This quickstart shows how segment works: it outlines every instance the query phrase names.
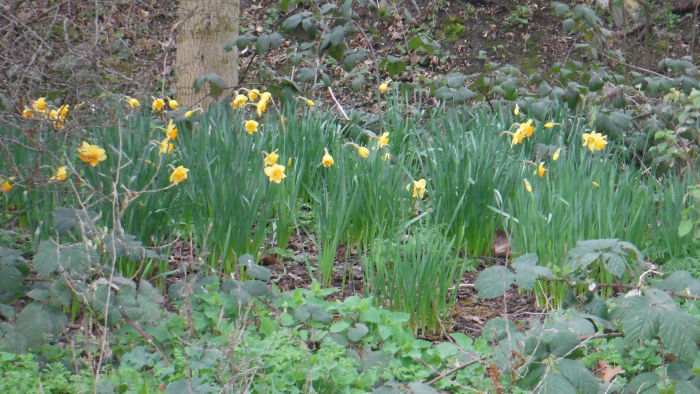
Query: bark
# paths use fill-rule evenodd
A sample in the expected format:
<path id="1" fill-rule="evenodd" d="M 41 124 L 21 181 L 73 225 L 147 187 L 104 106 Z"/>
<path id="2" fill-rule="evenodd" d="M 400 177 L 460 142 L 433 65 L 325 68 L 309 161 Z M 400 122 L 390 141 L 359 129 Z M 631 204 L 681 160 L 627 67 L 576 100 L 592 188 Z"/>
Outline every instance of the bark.
<path id="1" fill-rule="evenodd" d="M 214 73 L 222 77 L 226 82 L 227 86 L 237 86 L 238 72 L 238 54 L 236 48 L 229 52 L 224 51 L 224 47 L 229 40 L 238 35 L 239 25 L 240 0 L 181 0 L 178 12 L 179 24 L 178 28 L 176 69 L 177 87 L 177 102 L 186 107 L 192 107 L 196 105 L 204 105 L 214 100 L 208 94 L 208 86 L 196 93 L 193 86 L 194 81 L 200 76 L 209 73 Z"/>

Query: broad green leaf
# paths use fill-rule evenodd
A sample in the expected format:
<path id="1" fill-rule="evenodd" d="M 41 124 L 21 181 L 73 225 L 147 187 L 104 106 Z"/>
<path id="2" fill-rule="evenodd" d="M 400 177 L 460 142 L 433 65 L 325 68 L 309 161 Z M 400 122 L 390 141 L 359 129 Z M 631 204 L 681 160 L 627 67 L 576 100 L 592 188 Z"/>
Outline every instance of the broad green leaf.
<path id="1" fill-rule="evenodd" d="M 435 349 L 443 360 L 453 356 L 457 355 L 458 351 L 457 347 L 454 345 L 448 342 L 443 342 L 435 346 Z"/>
<path id="2" fill-rule="evenodd" d="M 302 18 L 303 18 L 302 14 L 298 13 L 298 14 L 291 15 L 291 16 L 284 20 L 282 24 L 282 28 L 288 31 L 290 31 L 294 29 L 302 22 Z"/>
<path id="3" fill-rule="evenodd" d="M 74 229 L 78 228 L 88 236 L 92 236 L 95 232 L 94 222 L 98 219 L 100 215 L 97 212 L 89 210 L 80 210 L 63 207 L 58 207 L 50 212 L 54 219 L 54 224 L 53 229 L 60 235 L 66 234 Z"/>
<path id="4" fill-rule="evenodd" d="M 697 344 L 700 339 L 700 326 L 697 319 L 684 311 L 665 311 L 660 315 L 659 322 L 659 336 L 664 346 L 664 351 L 675 355 L 684 360 L 692 360 L 697 354 Z"/>
<path id="5" fill-rule="evenodd" d="M 32 265 L 39 276 L 47 277 L 59 269 L 59 257 L 58 250 L 59 246 L 54 240 L 45 240 L 39 244 L 37 252 L 34 257 Z"/>
<path id="6" fill-rule="evenodd" d="M 345 31 L 343 27 L 341 26 L 336 26 L 332 31 L 330 34 L 330 44 L 335 47 L 339 46 L 344 43 L 345 37 Z"/>
<path id="7" fill-rule="evenodd" d="M 477 290 L 480 297 L 487 298 L 493 298 L 501 296 L 506 292 L 515 279 L 515 275 L 510 270 L 503 266 L 492 266 L 482 271 L 475 282 L 474 285 Z"/>
<path id="8" fill-rule="evenodd" d="M 649 296 L 621 296 L 616 299 L 621 301 L 621 305 L 615 309 L 615 313 L 621 313 L 620 319 L 621 327 L 626 339 L 631 343 L 638 340 L 651 339 L 657 334 L 658 328 L 658 310 L 650 305 Z"/>
<path id="9" fill-rule="evenodd" d="M 700 295 L 700 280 L 696 279 L 687 271 L 679 270 L 681 271 L 675 271 L 668 276 L 661 284 L 661 288 L 667 291 L 672 292 L 680 293 L 688 291 L 692 295 Z"/>
<path id="10" fill-rule="evenodd" d="M 246 254 L 239 256 L 237 261 L 237 265 L 241 267 L 248 267 L 255 263 L 255 261 L 254 257 L 250 254 Z"/>
<path id="11" fill-rule="evenodd" d="M 680 224 L 678 228 L 678 235 L 679 237 L 683 237 L 691 232 L 693 228 L 693 222 L 689 219 L 685 218 L 683 219 L 682 219 Z"/>
<path id="12" fill-rule="evenodd" d="M 251 277 L 263 281 L 269 281 L 271 277 L 271 272 L 268 268 L 261 266 L 257 264 L 250 264 L 246 269 L 246 273 Z"/>
<path id="13" fill-rule="evenodd" d="M 553 15 L 558 18 L 564 17 L 569 10 L 569 5 L 566 4 L 561 2 L 555 1 L 551 3 L 553 14 Z"/>
<path id="14" fill-rule="evenodd" d="M 347 335 L 348 339 L 354 342 L 359 342 L 369 331 L 368 327 L 363 323 L 357 323 L 352 327 L 348 328 Z"/>
<path id="15" fill-rule="evenodd" d="M 513 260 L 512 265 L 515 270 L 515 280 L 519 287 L 530 290 L 534 287 L 537 277 L 543 277 L 552 278 L 552 273 L 549 268 L 537 265 L 538 256 L 534 254 L 526 254 Z"/>
<path id="16" fill-rule="evenodd" d="M 580 392 L 584 394 L 598 394 L 600 383 L 593 373 L 587 369 L 579 362 L 568 359 L 562 359 L 557 364 L 562 375 Z"/>
<path id="17" fill-rule="evenodd" d="M 267 294 L 267 288 L 266 283 L 258 280 L 249 280 L 243 283 L 243 287 L 246 291 L 252 295 L 257 296 L 263 296 Z"/>
<path id="18" fill-rule="evenodd" d="M 348 321 L 344 320 L 340 320 L 340 321 L 334 323 L 330 326 L 329 331 L 332 333 L 339 333 L 344 331 L 350 327 L 350 323 Z"/>
<path id="19" fill-rule="evenodd" d="M 623 394 L 633 394 L 631 393 L 640 394 L 646 394 L 657 393 L 660 391 L 656 388 L 656 384 L 659 382 L 660 378 L 657 373 L 651 372 L 647 372 L 638 375 L 631 379 L 628 384 L 624 388 Z"/>
<path id="20" fill-rule="evenodd" d="M 447 86 L 454 88 L 458 87 L 464 84 L 466 77 L 465 75 L 459 72 L 452 72 L 446 76 L 446 80 Z"/>
<path id="21" fill-rule="evenodd" d="M 15 324 L 16 329 L 18 334 L 22 335 L 26 339 L 26 344 L 30 347 L 38 346 L 44 342 L 44 334 L 51 332 L 53 324 L 52 321 L 53 316 L 38 302 L 32 302 L 24 307 L 17 317 Z"/>
<path id="22" fill-rule="evenodd" d="M 297 81 L 302 82 L 304 83 L 313 81 L 316 75 L 316 73 L 314 69 L 308 67 L 304 67 L 300 69 L 299 69 L 295 75 Z"/>
<path id="23" fill-rule="evenodd" d="M 258 54 L 263 54 L 269 51 L 271 47 L 271 42 L 270 35 L 268 34 L 262 34 L 257 38 L 256 42 L 255 47 Z"/>
<path id="24" fill-rule="evenodd" d="M 281 34 L 275 31 L 269 34 L 270 43 L 270 47 L 273 48 L 278 48 L 282 43 L 284 38 Z"/>
<path id="25" fill-rule="evenodd" d="M 534 393 L 541 394 L 553 394 L 574 393 L 576 392 L 576 388 L 560 374 L 555 372 L 549 371 L 544 377 L 537 386 Z"/>

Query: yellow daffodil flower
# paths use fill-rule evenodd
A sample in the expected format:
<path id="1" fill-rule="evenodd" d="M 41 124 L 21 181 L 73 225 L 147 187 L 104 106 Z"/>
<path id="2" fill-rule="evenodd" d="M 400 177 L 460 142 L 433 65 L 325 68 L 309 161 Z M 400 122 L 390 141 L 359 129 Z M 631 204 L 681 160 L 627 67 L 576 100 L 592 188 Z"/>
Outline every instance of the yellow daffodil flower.
<path id="1" fill-rule="evenodd" d="M 532 191 L 532 187 L 528 180 L 525 178 L 523 178 L 524 185 L 527 192 L 531 193 Z"/>
<path id="2" fill-rule="evenodd" d="M 534 130 L 534 126 L 532 126 L 532 119 L 528 119 L 525 123 L 520 123 L 517 130 L 516 129 L 516 133 L 523 133 L 528 137 L 532 136 Z"/>
<path id="3" fill-rule="evenodd" d="M 520 143 L 522 143 L 523 140 L 525 135 L 523 131 L 518 130 L 514 133 L 507 133 L 510 134 L 512 138 L 511 141 L 511 147 Z"/>
<path id="4" fill-rule="evenodd" d="M 67 177 L 67 167 L 65 166 L 61 166 L 57 168 L 54 174 L 54 175 L 49 178 L 50 181 L 61 181 L 66 179 Z"/>
<path id="5" fill-rule="evenodd" d="M 382 94 L 386 92 L 388 90 L 389 86 L 388 87 L 388 82 L 384 82 L 379 85 L 378 89 Z"/>
<path id="6" fill-rule="evenodd" d="M 46 111 L 47 105 L 46 100 L 45 102 L 45 97 L 40 97 L 33 102 L 32 105 L 34 111 L 42 114 Z"/>
<path id="7" fill-rule="evenodd" d="M 327 149 L 328 148 L 324 148 L 324 154 L 321 162 L 323 166 L 327 168 L 328 167 L 332 166 L 334 163 L 334 159 L 329 153 Z"/>
<path id="8" fill-rule="evenodd" d="M 178 131 L 172 119 L 170 119 L 166 129 L 165 132 L 168 137 L 174 141 L 177 137 Z"/>
<path id="9" fill-rule="evenodd" d="M 513 110 L 513 114 L 514 116 L 518 116 L 520 111 L 518 104 L 516 104 L 514 109 Z"/>
<path id="10" fill-rule="evenodd" d="M 171 110 L 174 110 L 178 108 L 179 106 L 178 102 L 175 100 L 168 98 L 168 105 Z"/>
<path id="11" fill-rule="evenodd" d="M 98 146 L 89 144 L 83 140 L 82 146 L 77 150 L 80 156 L 81 160 L 88 163 L 92 166 L 96 166 L 98 162 L 106 160 L 106 155 L 104 149 Z"/>
<path id="12" fill-rule="evenodd" d="M 53 126 L 55 130 L 60 130 L 64 127 L 64 123 L 62 121 L 58 120 L 57 120 L 53 122 Z"/>
<path id="13" fill-rule="evenodd" d="M 424 179 L 420 179 L 416 181 L 413 181 L 413 190 L 412 197 L 415 198 L 423 198 L 423 196 L 426 190 L 426 180 Z"/>
<path id="14" fill-rule="evenodd" d="M 370 152 L 369 151 L 366 147 L 361 146 L 357 146 L 356 148 L 358 153 L 362 158 L 366 158 L 368 157 Z"/>
<path id="15" fill-rule="evenodd" d="M 249 89 L 251 90 L 247 90 L 247 94 L 248 98 L 251 102 L 256 100 L 260 95 L 260 91 L 257 89 Z"/>
<path id="16" fill-rule="evenodd" d="M 172 172 L 170 176 L 170 182 L 176 185 L 186 179 L 187 179 L 187 172 L 190 170 L 181 166 L 177 166 Z"/>
<path id="17" fill-rule="evenodd" d="M 548 170 L 548 169 L 544 167 L 543 162 L 540 162 L 537 170 L 537 174 L 538 174 L 541 179 L 544 175 Z"/>
<path id="18" fill-rule="evenodd" d="M 233 109 L 242 108 L 248 99 L 245 95 L 239 94 L 237 94 L 234 99 L 231 103 L 231 105 Z"/>
<path id="19" fill-rule="evenodd" d="M 269 166 L 264 168 L 264 172 L 266 176 L 268 176 L 270 182 L 273 182 L 279 184 L 282 179 L 286 178 L 286 175 L 284 173 L 286 167 L 278 164 L 273 164 L 275 165 Z"/>
<path id="20" fill-rule="evenodd" d="M 253 120 L 247 120 L 244 125 L 245 129 L 246 132 L 250 135 L 254 134 L 253 133 L 258 131 L 258 128 L 259 124 L 257 121 Z"/>
<path id="21" fill-rule="evenodd" d="M 7 181 L 2 182 L 1 178 L 0 181 L 3 184 L 0 186 L 0 190 L 4 193 L 6 193 L 15 187 L 9 182 L 14 181 L 15 178 L 14 177 L 10 177 Z"/>
<path id="22" fill-rule="evenodd" d="M 184 115 L 185 118 L 189 118 L 193 116 L 196 112 L 202 112 L 203 114 L 203 109 L 201 108 L 197 108 L 186 112 Z"/>
<path id="23" fill-rule="evenodd" d="M 597 188 L 601 187 L 600 186 L 597 182 L 593 181 L 592 180 L 592 185 Z"/>
<path id="24" fill-rule="evenodd" d="M 545 129 L 546 128 L 551 128 L 555 126 L 561 126 L 561 124 L 560 123 L 548 122 L 544 124 Z"/>
<path id="25" fill-rule="evenodd" d="M 125 99 L 130 108 L 138 108 L 140 105 L 140 103 L 137 99 L 133 98 L 127 96 Z"/>
<path id="26" fill-rule="evenodd" d="M 311 107 L 315 106 L 315 103 L 313 101 L 302 96 L 298 96 L 298 98 L 305 102 L 307 105 Z"/>
<path id="27" fill-rule="evenodd" d="M 582 138 L 584 148 L 587 146 L 590 151 L 593 152 L 597 150 L 602 150 L 606 146 L 607 142 L 607 136 L 601 134 L 594 131 L 590 133 L 583 133 Z"/>
<path id="28" fill-rule="evenodd" d="M 257 115 L 260 117 L 265 111 L 268 103 L 271 99 L 271 93 L 267 92 L 265 92 L 260 95 L 260 97 L 259 101 L 255 104 L 256 108 Z"/>
<path id="29" fill-rule="evenodd" d="M 168 150 L 170 142 L 170 138 L 171 137 L 167 136 L 159 143 L 159 154 L 162 154 L 169 153 Z"/>
<path id="30" fill-rule="evenodd" d="M 69 106 L 67 105 L 62 105 L 58 110 L 58 118 L 60 119 L 64 119 L 68 116 L 69 112 Z"/>
<path id="31" fill-rule="evenodd" d="M 387 145 L 388 145 L 389 141 L 389 137 L 388 139 L 390 133 L 386 132 L 381 135 L 382 136 L 376 137 L 375 137 L 377 140 L 377 145 L 380 149 Z"/>
<path id="32" fill-rule="evenodd" d="M 165 104 L 164 100 L 159 98 L 158 99 L 154 99 L 152 103 L 152 110 L 155 111 L 161 111 L 163 108 Z"/>
<path id="33" fill-rule="evenodd" d="M 384 154 L 383 159 L 384 160 L 391 160 L 392 158 L 391 154 L 388 151 Z"/>
<path id="34" fill-rule="evenodd" d="M 271 166 L 277 163 L 279 156 L 277 153 L 278 149 L 276 149 L 272 152 L 270 153 L 262 152 L 265 154 L 264 161 L 264 166 Z"/>
<path id="35" fill-rule="evenodd" d="M 48 118 L 52 120 L 57 120 L 58 118 L 58 111 L 54 109 L 49 111 Z"/>
<path id="36" fill-rule="evenodd" d="M 22 116 L 25 118 L 33 118 L 34 116 L 34 114 L 31 108 L 25 106 L 22 112 Z"/>
<path id="37" fill-rule="evenodd" d="M 552 158 L 553 161 L 557 161 L 560 156 L 561 148 L 558 148 L 553 155 Z"/>

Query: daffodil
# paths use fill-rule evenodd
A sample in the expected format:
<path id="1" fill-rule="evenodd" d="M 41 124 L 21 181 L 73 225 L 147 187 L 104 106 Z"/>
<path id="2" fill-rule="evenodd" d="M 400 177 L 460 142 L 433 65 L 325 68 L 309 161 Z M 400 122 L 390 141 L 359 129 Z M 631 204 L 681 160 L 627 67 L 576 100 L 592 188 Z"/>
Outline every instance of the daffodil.
<path id="1" fill-rule="evenodd" d="M 392 156 L 391 156 L 390 152 L 387 151 L 384 155 L 383 158 L 383 160 L 391 160 Z"/>
<path id="2" fill-rule="evenodd" d="M 3 182 L 2 181 L 0 178 L 0 182 L 2 182 L 2 186 L 1 184 L 0 189 L 3 193 L 6 193 L 15 187 L 9 182 L 14 181 L 15 178 L 14 177 L 10 177 L 9 179 Z"/>
<path id="3" fill-rule="evenodd" d="M 248 98 L 251 102 L 256 100 L 260 95 L 260 91 L 257 89 L 249 89 L 251 90 L 247 90 L 247 94 Z"/>
<path id="4" fill-rule="evenodd" d="M 152 110 L 155 111 L 161 111 L 163 108 L 165 104 L 164 100 L 159 98 L 158 99 L 154 99 L 152 103 Z"/>
<path id="5" fill-rule="evenodd" d="M 171 137 L 167 136 L 159 143 L 159 154 L 170 154 L 174 147 L 174 144 L 170 142 L 170 138 Z"/>
<path id="6" fill-rule="evenodd" d="M 329 153 L 327 149 L 328 148 L 324 148 L 324 154 L 321 162 L 323 166 L 327 168 L 328 167 L 332 166 L 334 163 L 334 159 Z"/>
<path id="7" fill-rule="evenodd" d="M 525 178 L 523 178 L 524 185 L 527 192 L 531 193 L 532 191 L 532 187 L 528 180 Z"/>
<path id="8" fill-rule="evenodd" d="M 259 101 L 255 104 L 256 108 L 257 115 L 260 117 L 265 111 L 268 103 L 271 99 L 271 93 L 267 92 L 265 92 L 260 95 L 260 97 Z"/>
<path id="9" fill-rule="evenodd" d="M 140 103 L 137 99 L 133 98 L 127 96 L 125 99 L 130 108 L 138 108 L 140 105 Z"/>
<path id="10" fill-rule="evenodd" d="M 271 166 L 277 163 L 279 156 L 277 153 L 277 149 L 276 148 L 273 152 L 269 153 L 263 152 L 265 154 L 264 161 L 264 166 Z"/>
<path id="11" fill-rule="evenodd" d="M 79 155 L 81 160 L 88 163 L 92 166 L 96 166 L 98 162 L 106 160 L 106 155 L 104 149 L 98 146 L 89 144 L 83 140 L 82 146 L 78 150 Z"/>
<path id="12" fill-rule="evenodd" d="M 313 101 L 302 96 L 298 96 L 298 98 L 305 102 L 307 105 L 311 107 L 315 106 L 315 103 Z"/>
<path id="13" fill-rule="evenodd" d="M 366 158 L 368 157 L 370 152 L 369 151 L 366 147 L 361 146 L 357 146 L 356 148 L 358 153 L 362 158 Z"/>
<path id="14" fill-rule="evenodd" d="M 592 180 L 592 185 L 597 188 L 601 187 L 600 186 L 597 182 L 593 181 Z"/>
<path id="15" fill-rule="evenodd" d="M 178 102 L 175 100 L 168 98 L 168 105 L 171 110 L 174 110 L 178 108 L 179 106 Z"/>
<path id="16" fill-rule="evenodd" d="M 37 99 L 32 103 L 32 107 L 35 112 L 42 113 L 42 114 L 46 111 L 47 105 L 46 100 L 45 102 L 45 97 L 41 97 Z"/>
<path id="17" fill-rule="evenodd" d="M 34 116 L 34 114 L 31 108 L 25 106 L 22 112 L 22 116 L 25 118 L 33 118 Z"/>
<path id="18" fill-rule="evenodd" d="M 388 90 L 389 86 L 388 87 L 388 82 L 384 82 L 379 85 L 378 89 L 382 94 L 386 92 Z"/>
<path id="19" fill-rule="evenodd" d="M 602 150 L 606 146 L 607 142 L 607 136 L 601 134 L 594 131 L 590 133 L 583 133 L 582 138 L 584 148 L 587 146 L 590 151 L 593 152 L 597 150 Z"/>
<path id="20" fill-rule="evenodd" d="M 523 133 L 528 137 L 532 136 L 534 130 L 534 126 L 532 126 L 532 119 L 528 119 L 527 121 L 518 125 L 518 130 L 517 128 L 516 133 Z"/>
<path id="21" fill-rule="evenodd" d="M 49 178 L 50 181 L 61 181 L 66 179 L 67 177 L 67 167 L 65 166 L 61 166 L 57 168 L 54 174 L 54 175 Z"/>
<path id="22" fill-rule="evenodd" d="M 377 145 L 380 149 L 387 145 L 388 145 L 389 141 L 389 137 L 388 139 L 390 133 L 386 132 L 381 135 L 382 136 L 376 137 L 375 137 L 377 140 Z"/>
<path id="23" fill-rule="evenodd" d="M 170 119 L 168 124 L 165 130 L 166 135 L 171 139 L 174 140 L 177 138 L 178 131 L 172 119 Z"/>
<path id="24" fill-rule="evenodd" d="M 54 109 L 49 111 L 48 118 L 52 120 L 57 120 L 58 118 L 58 114 L 59 114 L 57 110 Z"/>
<path id="25" fill-rule="evenodd" d="M 185 168 L 182 166 L 177 166 L 172 172 L 170 176 L 170 182 L 176 185 L 186 179 L 187 179 L 187 174 L 189 170 L 189 169 Z"/>
<path id="26" fill-rule="evenodd" d="M 522 143 L 523 140 L 525 135 L 523 131 L 518 130 L 514 133 L 507 133 L 511 135 L 512 138 L 511 141 L 511 146 L 521 143 Z"/>
<path id="27" fill-rule="evenodd" d="M 58 110 L 58 118 L 60 119 L 64 119 L 68 116 L 69 112 L 69 106 L 67 105 L 62 105 Z"/>
<path id="28" fill-rule="evenodd" d="M 548 170 L 548 169 L 544 167 L 544 166 L 542 162 L 540 162 L 537 170 L 537 174 L 538 174 L 541 179 Z"/>
<path id="29" fill-rule="evenodd" d="M 416 181 L 413 181 L 413 190 L 412 197 L 415 198 L 423 198 L 423 196 L 426 190 L 426 180 L 424 179 L 420 179 Z"/>
<path id="30" fill-rule="evenodd" d="M 234 99 L 231 103 L 232 108 L 236 109 L 238 108 L 242 108 L 248 99 L 245 95 L 239 94 L 237 94 Z"/>
<path id="31" fill-rule="evenodd" d="M 518 116 L 520 111 L 519 108 L 518 104 L 516 104 L 513 110 L 513 114 L 514 116 Z"/>
<path id="32" fill-rule="evenodd" d="M 201 108 L 196 108 L 196 109 L 185 112 L 184 116 L 185 118 L 189 118 L 193 116 L 196 112 L 202 112 L 203 114 L 203 109 Z"/>
<path id="33" fill-rule="evenodd" d="M 553 155 L 552 158 L 553 161 L 557 161 L 560 156 L 561 148 L 558 148 Z"/>
<path id="34" fill-rule="evenodd" d="M 264 172 L 266 176 L 268 176 L 270 182 L 273 182 L 279 184 L 282 179 L 286 178 L 286 175 L 284 173 L 286 167 L 278 164 L 273 164 L 275 165 L 269 166 L 264 168 Z"/>
<path id="35" fill-rule="evenodd" d="M 258 128 L 259 124 L 257 121 L 253 120 L 247 120 L 244 125 L 245 129 L 246 132 L 250 135 L 254 134 L 253 133 L 258 131 Z"/>
<path id="36" fill-rule="evenodd" d="M 544 124 L 545 129 L 546 128 L 551 128 L 555 126 L 561 126 L 561 124 L 560 123 L 548 122 Z"/>
<path id="37" fill-rule="evenodd" d="M 53 126 L 55 130 L 60 130 L 64 127 L 64 123 L 61 120 L 57 120 L 53 122 Z"/>

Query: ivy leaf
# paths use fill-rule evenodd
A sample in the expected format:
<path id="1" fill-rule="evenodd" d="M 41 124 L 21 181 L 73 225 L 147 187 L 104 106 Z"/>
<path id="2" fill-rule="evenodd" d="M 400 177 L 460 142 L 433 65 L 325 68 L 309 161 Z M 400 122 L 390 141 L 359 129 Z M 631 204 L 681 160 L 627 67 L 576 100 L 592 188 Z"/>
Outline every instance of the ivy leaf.
<path id="1" fill-rule="evenodd" d="M 562 359 L 557 364 L 562 375 L 580 392 L 584 394 L 597 394 L 600 383 L 596 377 L 586 368 L 580 363 L 576 361 L 568 359 Z"/>
<path id="2" fill-rule="evenodd" d="M 514 280 L 515 276 L 510 270 L 503 266 L 492 266 L 482 271 L 475 282 L 474 285 L 477 290 L 480 297 L 487 298 L 493 298 L 501 296 L 506 292 Z"/>

